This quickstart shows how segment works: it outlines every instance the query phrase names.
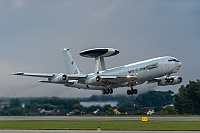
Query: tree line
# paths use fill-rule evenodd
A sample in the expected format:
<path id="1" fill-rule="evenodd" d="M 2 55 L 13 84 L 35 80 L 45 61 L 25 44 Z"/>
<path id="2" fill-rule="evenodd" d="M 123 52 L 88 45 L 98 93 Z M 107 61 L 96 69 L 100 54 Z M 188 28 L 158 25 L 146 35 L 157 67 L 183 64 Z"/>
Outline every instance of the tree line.
<path id="1" fill-rule="evenodd" d="M 179 89 L 179 93 L 174 96 L 174 102 L 175 108 L 178 114 L 187 114 L 200 115 L 200 80 L 196 80 L 198 81 L 191 81 L 185 86 L 181 86 Z"/>
<path id="2" fill-rule="evenodd" d="M 113 114 L 115 108 L 124 114 L 128 112 L 132 112 L 135 114 L 143 114 L 147 109 L 152 108 L 157 112 L 161 112 L 165 114 L 195 114 L 200 115 L 200 81 L 199 80 L 195 81 L 191 81 L 185 86 L 181 86 L 178 93 L 174 95 L 174 92 L 170 91 L 154 91 L 154 90 L 143 93 L 137 96 L 115 95 L 117 96 L 111 95 L 94 95 L 88 98 L 66 98 L 52 97 L 30 98 L 0 98 L 0 103 L 5 103 L 6 101 L 10 105 L 1 105 L 0 110 L 0 115 L 42 115 L 46 114 L 57 115 L 64 115 L 68 114 L 72 112 L 76 115 L 87 114 L 93 114 L 94 111 L 99 110 L 100 113 L 105 114 Z M 87 107 L 85 107 L 80 103 L 84 101 L 84 102 L 97 101 L 101 102 L 112 101 L 116 101 L 117 104 L 114 108 L 110 105 L 98 106 L 100 105 L 94 105 Z M 165 106 L 170 104 L 175 106 Z"/>

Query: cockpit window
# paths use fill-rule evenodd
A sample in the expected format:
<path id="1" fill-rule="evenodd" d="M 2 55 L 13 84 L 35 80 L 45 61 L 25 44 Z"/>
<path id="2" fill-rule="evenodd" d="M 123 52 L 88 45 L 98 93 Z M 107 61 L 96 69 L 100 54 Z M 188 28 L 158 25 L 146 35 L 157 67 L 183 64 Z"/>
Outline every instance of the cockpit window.
<path id="1" fill-rule="evenodd" d="M 169 61 L 172 62 L 170 61 L 180 62 L 180 61 L 174 58 L 171 58 L 167 61 Z"/>

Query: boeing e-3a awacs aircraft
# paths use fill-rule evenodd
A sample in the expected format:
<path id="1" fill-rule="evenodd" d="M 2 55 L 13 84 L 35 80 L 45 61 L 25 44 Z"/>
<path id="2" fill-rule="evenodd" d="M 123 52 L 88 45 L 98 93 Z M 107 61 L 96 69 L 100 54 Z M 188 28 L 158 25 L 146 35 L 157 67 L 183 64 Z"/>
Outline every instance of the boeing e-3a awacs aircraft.
<path id="1" fill-rule="evenodd" d="M 66 74 L 60 73 L 47 73 L 49 74 L 41 73 L 28 73 L 20 72 L 14 73 L 11 75 L 29 76 L 36 77 L 47 78 L 47 80 L 41 80 L 38 82 L 49 83 L 62 84 L 68 87 L 72 87 L 91 90 L 102 90 L 102 94 L 112 94 L 114 89 L 120 87 L 128 87 L 132 88 L 127 90 L 127 94 L 130 95 L 136 94 L 138 93 L 137 89 L 133 89 L 133 86 L 139 85 L 145 82 L 150 83 L 156 83 L 160 86 L 173 85 L 178 84 L 182 82 L 182 77 L 178 76 L 172 76 L 173 73 L 177 73 L 182 64 L 180 61 L 173 57 L 169 56 L 159 57 L 134 63 L 113 68 L 107 70 L 104 59 L 106 57 L 114 56 L 120 52 L 116 49 L 110 48 L 98 48 L 85 50 L 80 53 L 80 55 L 86 57 L 91 58 L 95 58 L 95 62 L 94 73 L 86 74 L 82 74 L 79 70 L 69 50 L 65 48 L 63 51 L 65 63 L 67 72 Z M 99 64 L 101 64 L 102 71 L 99 70 Z"/>

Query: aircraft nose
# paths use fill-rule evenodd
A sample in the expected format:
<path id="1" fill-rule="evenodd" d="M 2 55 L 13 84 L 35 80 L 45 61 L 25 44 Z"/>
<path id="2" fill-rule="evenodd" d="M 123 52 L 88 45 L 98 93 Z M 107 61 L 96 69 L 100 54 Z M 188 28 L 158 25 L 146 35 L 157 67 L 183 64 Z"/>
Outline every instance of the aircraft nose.
<path id="1" fill-rule="evenodd" d="M 181 62 L 175 62 L 175 68 L 174 73 L 178 72 L 182 64 Z"/>
<path id="2" fill-rule="evenodd" d="M 180 62 L 175 62 L 175 67 L 177 68 L 181 67 L 182 63 Z"/>

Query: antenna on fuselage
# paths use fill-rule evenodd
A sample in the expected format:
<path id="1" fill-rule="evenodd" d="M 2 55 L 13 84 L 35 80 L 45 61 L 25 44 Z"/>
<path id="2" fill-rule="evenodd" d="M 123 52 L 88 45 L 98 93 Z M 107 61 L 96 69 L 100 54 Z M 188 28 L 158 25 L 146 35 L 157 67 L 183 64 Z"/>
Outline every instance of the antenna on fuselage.
<path id="1" fill-rule="evenodd" d="M 94 73 L 97 73 L 99 70 L 99 62 L 101 65 L 102 70 L 106 70 L 106 66 L 104 58 L 107 57 L 113 56 L 118 54 L 119 52 L 119 50 L 111 48 L 93 48 L 95 49 L 91 49 L 85 50 L 81 52 L 80 53 L 81 56 L 89 58 L 94 58 L 95 60 Z"/>

